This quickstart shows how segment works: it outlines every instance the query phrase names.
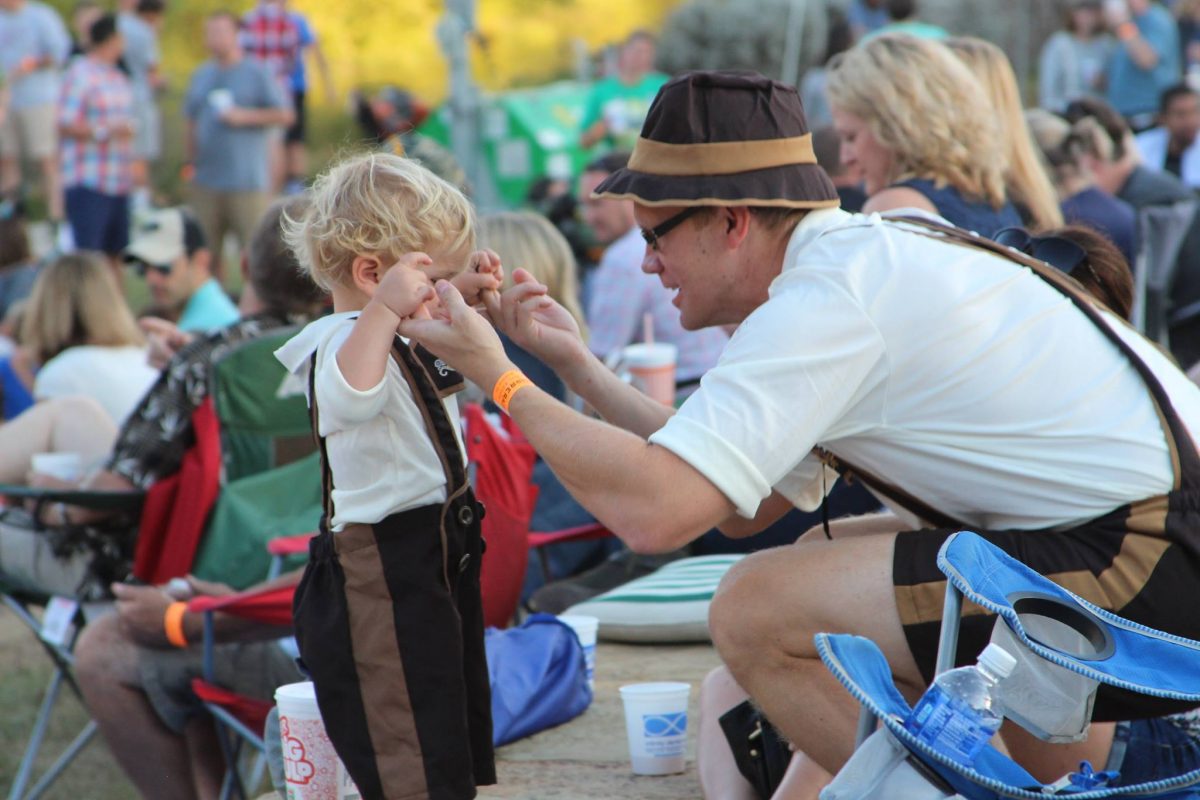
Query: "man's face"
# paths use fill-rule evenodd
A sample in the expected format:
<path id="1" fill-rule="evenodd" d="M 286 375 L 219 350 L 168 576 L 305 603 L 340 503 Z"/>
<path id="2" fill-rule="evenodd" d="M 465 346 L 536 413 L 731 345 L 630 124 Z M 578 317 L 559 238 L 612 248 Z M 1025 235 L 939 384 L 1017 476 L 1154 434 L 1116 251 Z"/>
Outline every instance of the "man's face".
<path id="1" fill-rule="evenodd" d="M 169 265 L 144 265 L 146 284 L 156 306 L 168 312 L 181 312 L 200 284 L 195 277 L 201 268 L 196 261 L 209 257 L 206 250 L 201 250 L 191 257 L 182 255 Z"/>
<path id="2" fill-rule="evenodd" d="M 654 43 L 647 38 L 637 37 L 623 47 L 619 58 L 623 71 L 637 75 L 645 74 L 653 69 L 656 50 Z"/>
<path id="3" fill-rule="evenodd" d="M 1177 97 L 1172 100 L 1163 116 L 1163 124 L 1167 129 L 1172 141 L 1181 144 L 1185 148 L 1191 145 L 1200 131 L 1200 95 L 1189 93 Z"/>
<path id="4" fill-rule="evenodd" d="M 72 18 L 72 25 L 78 41 L 82 44 L 89 42 L 91 26 L 103 15 L 103 10 L 97 6 L 81 6 L 74 14 Z M 4 1 L 0 0 L 0 7 L 5 6 Z"/>
<path id="5" fill-rule="evenodd" d="M 680 311 L 682 327 L 689 330 L 739 322 L 728 301 L 732 288 L 725 276 L 732 274 L 720 247 L 719 234 L 722 229 L 723 212 L 719 209 L 711 212 L 703 211 L 685 220 L 658 239 L 657 249 L 647 245 L 642 270 L 649 275 L 656 276 L 667 290 L 675 292 L 672 303 Z M 635 205 L 634 213 L 636 224 L 644 231 L 649 231 L 683 211 L 685 207 L 654 207 Z"/>
<path id="6" fill-rule="evenodd" d="M 237 34 L 237 28 L 233 20 L 227 16 L 221 15 L 207 19 L 205 26 L 205 43 L 209 53 L 218 58 L 224 57 L 237 50 L 238 45 Z"/>
<path id="7" fill-rule="evenodd" d="M 585 172 L 580 178 L 579 199 L 585 222 L 593 232 L 597 241 L 604 245 L 608 245 L 628 232 L 635 225 L 632 201 L 597 199 L 591 196 L 595 189 L 609 174 L 600 172 Z"/>

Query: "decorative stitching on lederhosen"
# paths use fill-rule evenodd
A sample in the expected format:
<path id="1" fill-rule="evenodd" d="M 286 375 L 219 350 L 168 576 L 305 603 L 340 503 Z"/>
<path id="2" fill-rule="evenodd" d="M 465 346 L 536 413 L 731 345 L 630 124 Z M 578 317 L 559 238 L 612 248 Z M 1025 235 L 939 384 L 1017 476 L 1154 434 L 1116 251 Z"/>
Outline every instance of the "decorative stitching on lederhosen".
<path id="1" fill-rule="evenodd" d="M 1112 329 L 1096 307 L 1102 305 L 1087 293 L 1073 278 L 1026 254 L 967 231 L 922 217 L 898 215 L 883 217 L 886 222 L 897 222 L 927 229 L 926 231 L 912 230 L 907 232 L 945 242 L 985 250 L 1027 267 L 1072 302 L 1128 360 L 1138 372 L 1150 393 L 1167 442 L 1173 473 L 1173 492 L 1182 489 L 1195 490 L 1200 476 L 1200 457 L 1190 433 L 1182 426 L 1167 393 L 1158 378 L 1132 347 Z M 849 482 L 855 478 L 930 523 L 942 528 L 959 528 L 968 527 L 901 490 L 852 465 L 820 446 L 813 448 L 814 454 Z"/>
<path id="2" fill-rule="evenodd" d="M 429 438 L 442 465 L 447 487 L 447 497 L 443 504 L 439 524 L 443 555 L 443 579 L 450 585 L 448 559 L 449 551 L 444 521 L 447 510 L 467 492 L 469 486 L 461 449 L 435 383 L 418 355 L 397 334 L 390 353 L 408 384 L 425 423 Z M 316 352 L 311 358 L 309 379 L 310 417 L 313 434 L 320 451 L 324 500 L 324 516 L 321 522 L 322 531 L 327 530 L 333 516 L 332 494 L 333 482 L 324 439 L 319 433 L 319 413 L 315 390 Z M 449 390 L 457 387 L 461 382 L 450 381 Z M 447 368 L 448 373 L 457 374 Z"/>

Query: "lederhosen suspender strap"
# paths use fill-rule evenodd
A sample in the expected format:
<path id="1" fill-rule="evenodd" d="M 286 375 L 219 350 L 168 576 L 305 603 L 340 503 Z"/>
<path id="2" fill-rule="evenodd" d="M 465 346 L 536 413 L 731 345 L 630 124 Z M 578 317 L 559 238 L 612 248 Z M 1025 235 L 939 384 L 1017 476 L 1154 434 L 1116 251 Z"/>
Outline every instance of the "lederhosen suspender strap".
<path id="1" fill-rule="evenodd" d="M 408 384 L 424 420 L 429 438 L 442 465 L 447 487 L 446 505 L 460 497 L 469 487 L 460 447 L 436 384 L 418 355 L 397 336 L 390 353 Z M 332 494 L 333 484 L 324 437 L 319 435 L 319 411 L 315 388 L 317 359 L 315 351 L 310 362 L 309 378 L 310 418 L 314 438 L 320 450 L 325 517 L 322 523 L 327 526 L 333 517 Z M 460 383 L 453 379 L 458 375 L 447 369 L 448 385 L 452 388 Z"/>
<path id="2" fill-rule="evenodd" d="M 1186 486 L 1189 490 L 1200 475 L 1200 458 L 1190 434 L 1180 421 L 1166 391 L 1153 371 L 1127 342 L 1115 332 L 1097 308 L 1098 303 L 1074 279 L 1028 255 L 967 231 L 922 217 L 908 216 L 888 216 L 887 220 L 926 229 L 910 232 L 950 243 L 985 250 L 1027 267 L 1072 302 L 1127 359 L 1139 374 L 1150 393 L 1161 423 L 1168 446 L 1174 478 L 1174 491 Z M 936 510 L 909 494 L 849 464 L 842 459 L 819 447 L 813 451 L 822 461 L 848 479 L 858 478 L 868 487 L 938 527 L 946 528 L 965 527 L 962 523 Z"/>

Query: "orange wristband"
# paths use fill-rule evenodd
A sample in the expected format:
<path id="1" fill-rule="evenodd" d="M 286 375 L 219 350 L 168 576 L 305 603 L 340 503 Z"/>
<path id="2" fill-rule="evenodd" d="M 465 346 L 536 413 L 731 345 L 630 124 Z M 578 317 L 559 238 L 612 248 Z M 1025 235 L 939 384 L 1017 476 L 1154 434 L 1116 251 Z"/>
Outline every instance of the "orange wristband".
<path id="1" fill-rule="evenodd" d="M 500 376 L 493 389 L 492 396 L 495 403 L 506 412 L 509 410 L 509 405 L 514 395 L 520 390 L 534 384 L 523 373 L 515 369 L 506 372 Z"/>
<path id="2" fill-rule="evenodd" d="M 166 637 L 170 644 L 178 648 L 187 648 L 188 644 L 183 628 L 183 618 L 187 608 L 187 602 L 178 601 L 169 605 L 165 611 L 163 624 Z"/>

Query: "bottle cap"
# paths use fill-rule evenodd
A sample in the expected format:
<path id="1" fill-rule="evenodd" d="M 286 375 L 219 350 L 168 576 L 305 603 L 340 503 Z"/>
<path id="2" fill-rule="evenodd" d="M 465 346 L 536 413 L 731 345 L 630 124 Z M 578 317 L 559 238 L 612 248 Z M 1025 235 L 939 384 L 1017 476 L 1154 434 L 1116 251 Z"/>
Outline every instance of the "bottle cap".
<path id="1" fill-rule="evenodd" d="M 1017 659 L 1011 654 L 995 643 L 989 643 L 978 658 L 978 663 L 1002 679 L 1010 676 L 1017 664 Z"/>

